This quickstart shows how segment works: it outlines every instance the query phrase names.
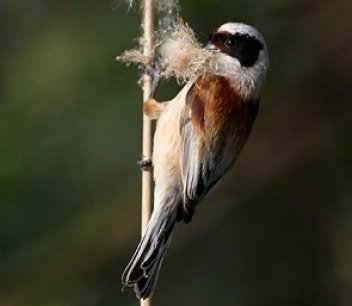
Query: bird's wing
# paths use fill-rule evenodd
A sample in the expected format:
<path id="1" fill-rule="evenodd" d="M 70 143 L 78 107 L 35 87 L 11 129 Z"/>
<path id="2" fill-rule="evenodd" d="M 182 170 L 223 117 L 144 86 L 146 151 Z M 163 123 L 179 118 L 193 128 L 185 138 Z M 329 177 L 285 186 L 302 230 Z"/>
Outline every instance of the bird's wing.
<path id="1" fill-rule="evenodd" d="M 180 157 L 181 178 L 184 198 L 183 205 L 183 218 L 186 223 L 191 220 L 196 205 L 218 181 L 230 167 L 240 152 L 248 136 L 257 113 L 259 101 L 243 100 L 237 95 L 225 77 L 210 75 L 205 75 L 198 78 L 187 93 L 185 110 L 180 119 L 181 148 Z"/>

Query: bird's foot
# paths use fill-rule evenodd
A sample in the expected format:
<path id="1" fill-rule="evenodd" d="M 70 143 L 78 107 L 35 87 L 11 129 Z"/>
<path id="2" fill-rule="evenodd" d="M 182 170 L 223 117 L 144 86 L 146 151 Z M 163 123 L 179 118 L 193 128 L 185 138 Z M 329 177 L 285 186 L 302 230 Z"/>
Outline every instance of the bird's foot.
<path id="1" fill-rule="evenodd" d="M 162 71 L 161 63 L 157 60 L 155 60 L 149 64 L 143 65 L 145 64 L 139 64 L 138 69 L 144 74 L 145 74 L 149 75 L 152 79 L 151 89 L 150 91 L 149 98 L 153 98 L 156 92 L 156 90 L 159 84 L 161 76 L 161 69 Z"/>
<path id="2" fill-rule="evenodd" d="M 153 168 L 153 164 L 151 159 L 142 159 L 137 162 L 138 166 L 139 165 L 141 170 L 144 171 L 151 171 Z"/>

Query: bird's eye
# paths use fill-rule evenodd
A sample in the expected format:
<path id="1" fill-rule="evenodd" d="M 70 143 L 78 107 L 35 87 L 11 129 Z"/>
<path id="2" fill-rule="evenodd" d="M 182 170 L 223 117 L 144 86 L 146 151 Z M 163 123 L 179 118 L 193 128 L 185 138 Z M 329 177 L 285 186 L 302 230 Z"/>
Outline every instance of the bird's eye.
<path id="1" fill-rule="evenodd" d="M 235 41 L 232 39 L 226 39 L 224 43 L 225 45 L 225 46 L 229 47 L 233 47 L 235 45 Z"/>

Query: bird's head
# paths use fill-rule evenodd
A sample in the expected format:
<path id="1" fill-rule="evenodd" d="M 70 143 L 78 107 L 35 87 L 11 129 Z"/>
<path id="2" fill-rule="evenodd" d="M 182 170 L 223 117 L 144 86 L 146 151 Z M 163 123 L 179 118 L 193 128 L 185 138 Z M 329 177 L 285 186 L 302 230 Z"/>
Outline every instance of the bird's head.
<path id="1" fill-rule="evenodd" d="M 252 26 L 241 23 L 226 23 L 210 33 L 208 42 L 204 47 L 209 50 L 219 51 L 228 56 L 233 58 L 243 67 L 249 68 L 259 64 L 266 66 L 268 66 L 268 52 L 266 44 L 262 35 L 254 28 Z"/>
<path id="2" fill-rule="evenodd" d="M 268 50 L 264 39 L 260 32 L 253 27 L 242 23 L 234 23 L 230 22 L 222 25 L 211 33 L 210 33 L 208 42 L 205 44 L 204 48 L 218 54 L 217 61 L 219 71 L 230 78 L 244 91 L 243 94 L 250 95 L 257 95 L 266 76 L 266 72 L 269 66 L 269 61 Z"/>

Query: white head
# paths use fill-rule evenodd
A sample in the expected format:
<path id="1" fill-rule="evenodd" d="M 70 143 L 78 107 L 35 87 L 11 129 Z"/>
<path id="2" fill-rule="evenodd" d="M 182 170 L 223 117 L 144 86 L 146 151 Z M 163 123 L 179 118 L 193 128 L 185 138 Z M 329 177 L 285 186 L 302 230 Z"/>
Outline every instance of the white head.
<path id="1" fill-rule="evenodd" d="M 245 97 L 259 97 L 261 85 L 265 79 L 267 70 L 269 66 L 268 50 L 263 37 L 256 29 L 251 26 L 241 23 L 226 23 L 218 28 L 210 34 L 209 41 L 205 48 L 209 50 L 213 50 L 217 53 L 216 62 L 218 72 L 230 78 L 234 87 Z"/>

